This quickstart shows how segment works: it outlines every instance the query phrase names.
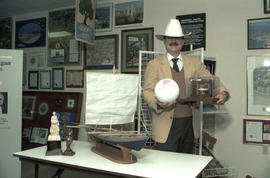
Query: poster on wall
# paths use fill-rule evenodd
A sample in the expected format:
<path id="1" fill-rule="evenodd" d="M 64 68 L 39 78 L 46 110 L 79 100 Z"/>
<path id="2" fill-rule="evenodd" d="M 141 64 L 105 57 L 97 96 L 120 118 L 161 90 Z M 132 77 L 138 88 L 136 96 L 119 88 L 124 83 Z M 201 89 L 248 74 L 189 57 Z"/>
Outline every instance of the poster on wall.
<path id="1" fill-rule="evenodd" d="M 9 80 L 13 80 L 10 78 L 5 76 L 16 76 L 16 72 L 13 72 L 17 70 L 16 68 L 15 70 L 16 62 L 13 55 L 7 55 L 9 54 L 4 52 L 7 51 L 11 52 L 11 50 L 0 50 L 0 64 L 1 62 L 0 69 L 0 129 L 3 128 L 9 128 L 9 122 L 10 106 L 10 99 L 12 99 L 12 97 L 10 98 L 14 93 L 9 89 L 12 88 Z M 21 85 L 21 84 L 22 83 L 18 84 Z M 15 89 L 17 87 L 16 85 Z"/>
<path id="2" fill-rule="evenodd" d="M 95 37 L 94 39 L 95 25 L 95 18 L 96 0 L 76 0 L 75 19 L 75 39 L 89 44 L 93 44 Z"/>
<path id="3" fill-rule="evenodd" d="M 192 44 L 192 49 L 203 48 L 206 50 L 206 14 L 204 13 L 201 13 L 199 14 L 180 15 L 175 17 L 180 21 L 184 34 L 186 34 L 191 33 L 191 34 L 185 37 L 185 43 L 182 49 L 182 51 L 187 51 L 191 50 L 191 46 Z"/>
<path id="4" fill-rule="evenodd" d="M 46 44 L 46 19 L 44 16 L 43 18 L 31 19 L 32 20 L 17 21 L 16 24 L 15 44 L 15 48 L 21 48 L 34 47 L 38 47 L 45 46 Z"/>

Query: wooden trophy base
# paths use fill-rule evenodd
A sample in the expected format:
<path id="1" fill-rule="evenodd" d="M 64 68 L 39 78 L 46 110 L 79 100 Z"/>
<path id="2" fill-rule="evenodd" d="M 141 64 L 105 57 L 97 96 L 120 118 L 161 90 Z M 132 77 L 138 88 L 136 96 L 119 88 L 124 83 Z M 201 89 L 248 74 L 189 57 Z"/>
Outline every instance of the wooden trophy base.
<path id="1" fill-rule="evenodd" d="M 62 155 L 61 145 L 61 141 L 48 141 L 47 143 L 47 147 L 46 156 L 58 155 Z"/>
<path id="2" fill-rule="evenodd" d="M 104 143 L 100 141 L 96 141 L 96 146 L 91 149 L 94 153 L 98 154 L 114 162 L 122 164 L 128 164 L 135 163 L 137 162 L 137 158 L 131 153 L 131 149 L 129 149 L 120 145 L 115 146 Z"/>
<path id="3" fill-rule="evenodd" d="M 205 103 L 214 104 L 216 103 L 218 99 L 214 97 L 188 97 L 190 98 L 186 98 L 178 100 L 178 103 L 181 104 L 191 104 L 197 102 L 203 101 Z"/>

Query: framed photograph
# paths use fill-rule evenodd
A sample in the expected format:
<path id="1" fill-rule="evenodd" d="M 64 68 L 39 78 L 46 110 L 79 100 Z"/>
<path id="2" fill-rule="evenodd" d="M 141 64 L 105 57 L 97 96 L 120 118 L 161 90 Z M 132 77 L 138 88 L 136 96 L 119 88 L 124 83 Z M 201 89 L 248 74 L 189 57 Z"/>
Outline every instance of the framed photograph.
<path id="1" fill-rule="evenodd" d="M 33 117 L 35 106 L 36 96 L 25 96 L 24 94 L 23 98 L 22 107 L 22 115 L 23 119 L 33 119 Z"/>
<path id="2" fill-rule="evenodd" d="M 270 13 L 270 0 L 264 0 L 264 11 L 265 15 L 266 13 Z"/>
<path id="3" fill-rule="evenodd" d="M 84 82 L 84 74 L 83 70 L 66 70 L 66 88 L 83 88 Z"/>
<path id="4" fill-rule="evenodd" d="M 27 128 L 23 128 L 22 139 L 25 140 L 29 140 L 30 139 L 32 127 L 25 127 Z"/>
<path id="5" fill-rule="evenodd" d="M 42 17 L 44 18 L 30 19 L 32 20 L 17 21 L 16 24 L 15 45 L 15 48 L 20 48 L 35 47 L 39 47 L 46 46 L 46 17 Z"/>
<path id="6" fill-rule="evenodd" d="M 122 50 L 121 67 L 121 72 L 124 73 L 138 73 L 139 63 L 139 52 L 140 50 L 147 51 L 153 51 L 154 47 L 153 38 L 154 28 L 142 28 L 142 29 L 122 30 L 121 37 L 122 41 L 121 52 Z"/>
<path id="7" fill-rule="evenodd" d="M 53 75 L 52 73 L 53 81 L 53 89 L 56 90 L 63 90 L 64 88 L 64 68 L 53 68 L 52 71 Z"/>
<path id="8" fill-rule="evenodd" d="M 12 18 L 10 17 L 6 18 L 0 18 L 0 43 L 1 41 L 0 45 L 0 49 L 11 49 L 12 47 Z"/>
<path id="9" fill-rule="evenodd" d="M 30 140 L 30 142 L 34 143 L 45 144 L 47 143 L 47 139 L 49 131 L 48 128 L 44 128 L 34 127 L 32 129 Z"/>
<path id="10" fill-rule="evenodd" d="M 204 63 L 206 67 L 210 72 L 211 74 L 215 75 L 215 71 L 216 61 L 212 60 L 204 60 Z"/>
<path id="11" fill-rule="evenodd" d="M 51 87 L 51 71 L 47 70 L 43 70 L 45 71 L 40 71 L 40 89 L 50 89 Z"/>
<path id="12" fill-rule="evenodd" d="M 105 36 L 96 36 L 95 39 L 95 45 L 91 45 L 85 44 L 85 53 L 84 58 L 85 56 L 84 68 L 87 69 L 113 69 L 113 65 L 116 68 L 118 68 L 118 35 L 107 35 Z"/>
<path id="13" fill-rule="evenodd" d="M 8 92 L 0 92 L 0 115 L 3 114 L 8 114 Z"/>
<path id="14" fill-rule="evenodd" d="M 270 18 L 260 18 L 256 19 L 248 19 L 248 24 L 247 22 L 248 28 L 248 49 L 269 49 L 270 47 L 270 31 L 269 33 L 270 25 Z"/>
<path id="15" fill-rule="evenodd" d="M 75 66 L 82 65 L 81 61 L 80 54 L 81 43 L 75 39 L 74 35 L 75 33 L 75 8 L 71 8 L 69 9 L 65 9 L 53 11 L 49 12 L 48 18 L 48 47 L 47 64 L 49 67 L 62 66 Z"/>
<path id="16" fill-rule="evenodd" d="M 28 89 L 38 89 L 39 87 L 39 71 L 28 71 Z"/>
<path id="17" fill-rule="evenodd" d="M 270 120 L 268 119 L 243 119 L 243 143 L 252 144 L 270 144 Z"/>
<path id="18" fill-rule="evenodd" d="M 116 27 L 120 26 L 133 25 L 139 24 L 143 24 L 144 10 L 144 0 L 136 0 L 138 1 L 134 1 L 119 3 L 115 4 L 115 25 Z"/>
<path id="19" fill-rule="evenodd" d="M 98 32 L 108 31 L 112 31 L 113 15 L 113 4 L 111 3 L 106 3 L 104 4 L 97 4 L 96 10 L 95 23 L 95 31 Z"/>
<path id="20" fill-rule="evenodd" d="M 270 115 L 270 106 L 269 102 L 270 98 L 270 65 L 270 56 L 264 55 L 256 56 L 247 56 L 247 115 Z"/>

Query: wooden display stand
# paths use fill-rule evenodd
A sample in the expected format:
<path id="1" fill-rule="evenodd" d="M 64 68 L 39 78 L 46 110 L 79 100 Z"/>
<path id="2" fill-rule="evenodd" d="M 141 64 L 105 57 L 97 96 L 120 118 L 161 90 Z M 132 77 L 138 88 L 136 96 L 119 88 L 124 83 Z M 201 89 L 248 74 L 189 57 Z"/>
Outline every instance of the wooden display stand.
<path id="1" fill-rule="evenodd" d="M 215 103 L 219 100 L 217 98 L 213 97 L 188 97 L 190 98 L 186 98 L 178 100 L 178 103 L 181 104 L 185 104 L 194 103 L 202 101 L 205 103 L 213 104 L 217 104 Z"/>
<path id="2" fill-rule="evenodd" d="M 98 139 L 96 139 L 96 146 L 91 149 L 94 153 L 98 154 L 114 162 L 122 164 L 128 164 L 135 163 L 137 162 L 137 158 L 131 153 L 132 150 L 127 148 L 120 145 L 114 145 L 116 146 L 110 145 Z"/>

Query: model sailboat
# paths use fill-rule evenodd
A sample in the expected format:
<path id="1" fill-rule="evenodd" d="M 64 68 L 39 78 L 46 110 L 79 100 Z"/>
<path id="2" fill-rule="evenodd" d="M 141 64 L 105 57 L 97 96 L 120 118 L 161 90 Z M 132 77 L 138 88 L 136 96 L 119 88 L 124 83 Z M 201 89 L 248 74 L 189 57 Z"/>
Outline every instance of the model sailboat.
<path id="1" fill-rule="evenodd" d="M 86 75 L 87 81 L 85 115 L 85 123 L 88 127 L 88 135 L 95 139 L 97 145 L 91 150 L 115 162 L 122 163 L 132 163 L 136 162 L 136 157 L 130 152 L 134 150 L 138 151 L 144 147 L 146 142 L 150 138 L 145 134 L 139 133 L 135 131 L 114 129 L 114 125 L 120 125 L 134 122 L 134 118 L 137 106 L 138 88 L 138 75 L 124 74 L 96 73 L 88 72 Z"/>

